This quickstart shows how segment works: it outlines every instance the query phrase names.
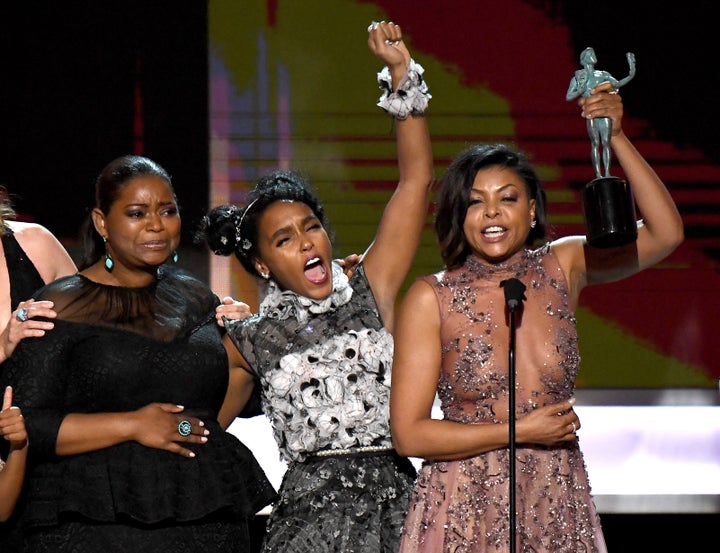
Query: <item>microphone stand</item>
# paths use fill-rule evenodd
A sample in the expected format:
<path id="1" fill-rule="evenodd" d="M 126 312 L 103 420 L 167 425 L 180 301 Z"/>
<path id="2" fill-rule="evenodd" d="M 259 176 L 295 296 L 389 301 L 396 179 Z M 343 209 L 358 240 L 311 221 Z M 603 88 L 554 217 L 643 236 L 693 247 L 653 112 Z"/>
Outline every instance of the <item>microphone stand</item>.
<path id="1" fill-rule="evenodd" d="M 516 439 L 516 434 L 515 387 L 516 383 L 515 364 L 515 344 L 516 326 L 515 307 L 509 307 L 509 324 L 510 330 L 509 353 L 509 463 L 509 501 L 510 541 L 510 553 L 515 553 L 516 549 Z"/>
<path id="2" fill-rule="evenodd" d="M 516 517 L 516 423 L 515 392 L 516 382 L 515 359 L 516 321 L 516 311 L 522 300 L 526 299 L 524 295 L 525 285 L 517 279 L 513 278 L 502 281 L 500 285 L 504 288 L 506 303 L 509 311 L 509 326 L 510 330 L 509 349 L 509 404 L 508 408 L 509 432 L 509 514 L 510 536 L 510 553 L 516 553 Z"/>

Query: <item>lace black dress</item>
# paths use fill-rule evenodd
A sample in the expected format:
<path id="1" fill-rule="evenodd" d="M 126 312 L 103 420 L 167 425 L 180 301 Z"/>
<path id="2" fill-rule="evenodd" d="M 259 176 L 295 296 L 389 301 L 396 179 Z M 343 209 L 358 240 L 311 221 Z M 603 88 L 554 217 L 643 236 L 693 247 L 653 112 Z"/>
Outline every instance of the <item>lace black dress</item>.
<path id="1" fill-rule="evenodd" d="M 80 275 L 62 278 L 42 289 L 35 298 L 53 300 L 58 314 L 54 329 L 42 338 L 24 340 L 3 367 L 2 386 L 13 384 L 16 403 L 22 406 L 31 445 L 26 485 L 15 521 L 23 537 L 23 552 L 128 552 L 218 553 L 251 551 L 248 520 L 275 498 L 275 492 L 250 450 L 233 435 L 222 430 L 216 419 L 228 382 L 227 359 L 213 312 L 219 301 L 206 285 L 178 268 L 162 266 L 156 282 L 148 288 L 123 288 L 100 285 Z M 68 413 L 131 412 L 154 401 L 184 405 L 186 413 L 201 417 L 210 433 L 208 443 L 191 446 L 197 457 L 190 458 L 129 442 L 88 453 L 59 457 L 54 452 L 61 421 Z"/>
<path id="2" fill-rule="evenodd" d="M 273 507 L 263 547 L 264 553 L 396 553 L 416 473 L 410 461 L 393 451 L 389 423 L 389 391 L 393 350 L 392 337 L 384 327 L 361 262 L 349 283 L 338 264 L 333 264 L 333 293 L 322 301 L 301 297 L 289 290 L 281 291 L 272 280 L 256 317 L 226 322 L 228 333 L 253 369 L 262 389 L 262 407 L 272 424 L 279 449 L 288 466 L 280 488 L 280 498 Z"/>

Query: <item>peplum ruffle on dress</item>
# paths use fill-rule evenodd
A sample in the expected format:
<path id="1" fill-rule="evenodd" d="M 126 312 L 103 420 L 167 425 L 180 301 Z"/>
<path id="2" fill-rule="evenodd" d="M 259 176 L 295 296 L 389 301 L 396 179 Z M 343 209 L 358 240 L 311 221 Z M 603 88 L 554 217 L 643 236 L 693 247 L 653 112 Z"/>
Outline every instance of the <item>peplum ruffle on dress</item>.
<path id="1" fill-rule="evenodd" d="M 204 553 L 249 550 L 249 543 L 229 545 L 240 536 L 247 538 L 247 520 L 275 499 L 275 491 L 249 449 L 233 435 L 222 430 L 216 419 L 228 385 L 227 358 L 213 313 L 219 301 L 206 285 L 179 268 L 162 266 L 155 284 L 146 288 L 124 288 L 101 285 L 79 275 L 63 278 L 45 287 L 34 297 L 53 300 L 58 314 L 54 329 L 42 338 L 25 339 L 2 369 L 2 385 L 13 384 L 17 405 L 22 405 L 31 446 L 26 486 L 16 518 L 22 533 L 34 538 L 33 550 L 48 551 L 72 535 L 87 543 L 87 552 L 109 540 L 121 542 L 125 529 L 129 537 L 145 529 L 168 529 L 173 542 L 202 544 Z M 89 453 L 58 457 L 54 450 L 62 420 L 70 413 L 130 412 L 154 402 L 185 406 L 184 413 L 201 418 L 210 432 L 207 443 L 188 446 L 197 453 L 193 459 L 130 441 Z M 145 545 L 133 547 L 133 551 L 155 551 L 154 536 L 141 534 Z M 46 532 L 53 540 L 41 539 Z"/>

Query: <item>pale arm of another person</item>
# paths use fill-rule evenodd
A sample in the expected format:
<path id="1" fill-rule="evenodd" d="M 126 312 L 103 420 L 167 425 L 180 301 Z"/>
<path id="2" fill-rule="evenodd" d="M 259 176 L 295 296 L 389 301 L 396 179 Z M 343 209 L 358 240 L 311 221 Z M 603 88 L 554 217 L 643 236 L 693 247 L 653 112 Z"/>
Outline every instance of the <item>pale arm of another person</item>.
<path id="1" fill-rule="evenodd" d="M 11 228 L 18 243 L 36 268 L 42 279 L 46 284 L 64 276 L 75 274 L 77 270 L 75 265 L 67 251 L 52 233 L 46 228 L 38 224 L 14 221 L 6 221 L 7 225 Z M 0 333 L 0 363 L 8 358 L 22 339 L 29 337 L 39 337 L 44 335 L 45 331 L 51 330 L 55 326 L 51 321 L 35 320 L 36 316 L 49 319 L 55 318 L 56 314 L 51 301 L 40 301 L 36 302 L 32 299 L 28 299 L 17 306 L 8 319 L 3 320 L 3 329 Z M 17 319 L 19 309 L 26 309 L 28 320 L 24 322 Z"/>
<path id="2" fill-rule="evenodd" d="M 46 228 L 38 224 L 13 221 L 8 221 L 9 225 L 12 229 L 19 244 L 28 256 L 37 269 L 42 279 L 46 284 L 64 276 L 75 274 L 77 269 L 70 255 L 55 236 Z"/>
<path id="3" fill-rule="evenodd" d="M 53 302 L 46 300 L 37 301 L 30 299 L 19 303 L 17 308 L 12 313 L 7 323 L 0 334 L 0 362 L 6 361 L 14 351 L 21 340 L 30 337 L 41 337 L 48 331 L 54 329 L 54 322 L 35 319 L 39 317 L 53 319 L 57 315 L 53 308 Z M 22 322 L 18 317 L 20 309 L 24 309 L 28 318 Z"/>

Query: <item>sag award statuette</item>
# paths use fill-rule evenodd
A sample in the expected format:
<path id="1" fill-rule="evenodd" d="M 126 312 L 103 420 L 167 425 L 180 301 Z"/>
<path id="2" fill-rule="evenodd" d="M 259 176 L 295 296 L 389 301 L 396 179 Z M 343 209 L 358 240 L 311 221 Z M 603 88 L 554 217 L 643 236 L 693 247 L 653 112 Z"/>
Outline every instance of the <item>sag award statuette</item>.
<path id="1" fill-rule="evenodd" d="M 608 118 L 587 119 L 587 129 L 591 144 L 591 158 L 597 178 L 586 184 L 583 193 L 583 208 L 586 225 L 586 236 L 591 247 L 605 248 L 625 245 L 637 240 L 637 229 L 634 200 L 630 186 L 624 180 L 610 175 L 612 119 Z M 610 82 L 615 91 L 633 78 L 635 74 L 635 54 L 627 53 L 629 72 L 628 76 L 619 81 L 613 78 L 608 72 L 595 70 L 594 65 L 597 61 L 593 48 L 588 47 L 580 54 L 580 62 L 584 68 L 577 70 L 571 80 L 565 99 L 569 101 L 581 96 L 589 97 L 593 88 L 602 83 Z"/>

